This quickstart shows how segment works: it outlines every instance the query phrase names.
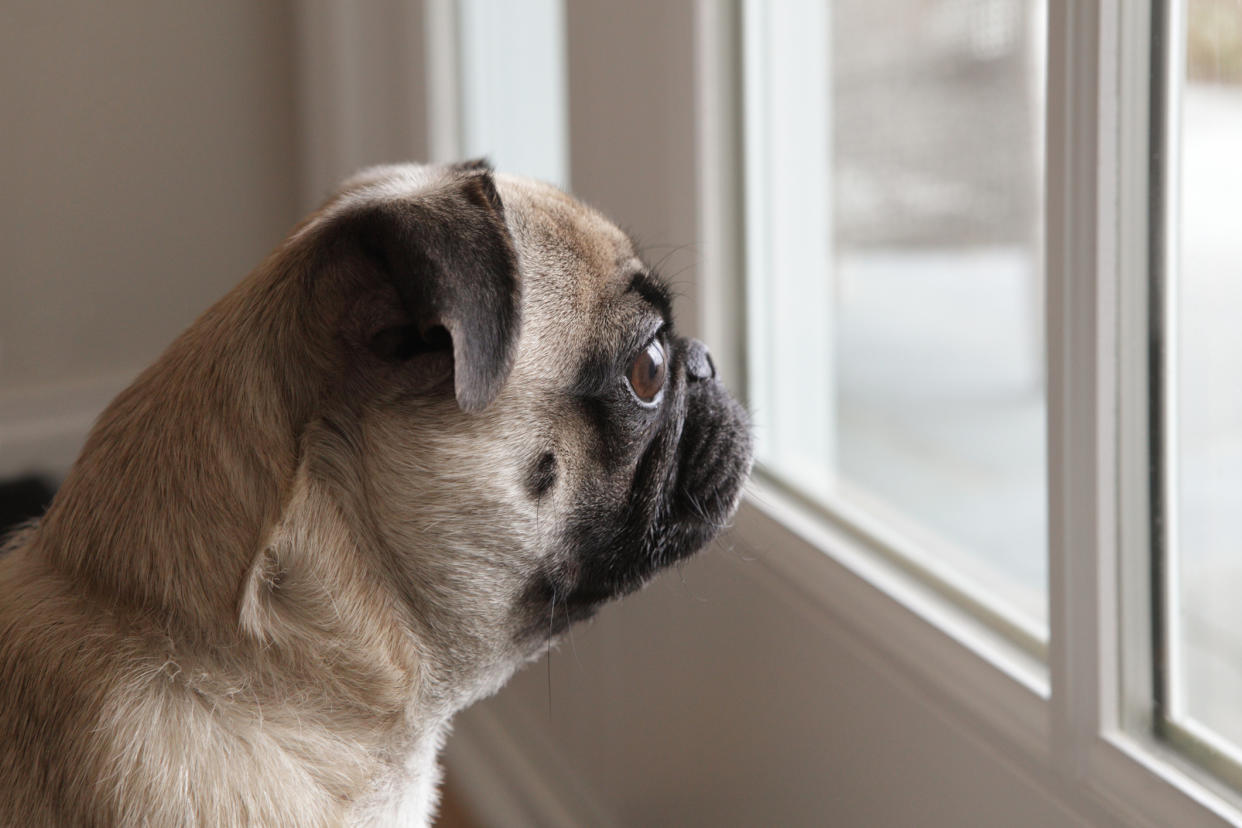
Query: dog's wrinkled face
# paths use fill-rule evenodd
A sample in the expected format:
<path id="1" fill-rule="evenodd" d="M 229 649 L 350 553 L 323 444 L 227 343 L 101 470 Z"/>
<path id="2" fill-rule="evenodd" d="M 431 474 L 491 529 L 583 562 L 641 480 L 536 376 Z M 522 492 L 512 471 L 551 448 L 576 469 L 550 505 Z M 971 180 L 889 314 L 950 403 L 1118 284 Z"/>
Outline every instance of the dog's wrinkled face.
<path id="1" fill-rule="evenodd" d="M 604 217 L 549 185 L 469 168 L 429 173 L 427 168 L 395 167 L 367 172 L 348 188 L 342 202 L 355 206 L 411 198 L 437 176 L 433 189 L 467 187 L 467 197 L 433 211 L 466 246 L 432 241 L 426 258 L 442 264 L 450 284 L 430 290 L 438 300 L 468 304 L 423 319 L 353 308 L 357 357 L 348 363 L 345 393 L 312 436 L 311 451 L 319 453 L 318 474 L 358 505 L 342 510 L 365 514 L 390 567 L 397 571 L 429 658 L 474 695 L 491 689 L 571 622 L 588 617 L 604 602 L 640 587 L 655 571 L 698 550 L 723 526 L 735 508 L 752 456 L 745 412 L 722 388 L 704 345 L 676 335 L 667 287 L 637 255 L 631 240 Z M 462 347 L 473 326 L 500 331 L 498 340 L 472 352 Z M 371 248 L 388 249 L 391 229 L 368 227 Z M 479 269 L 475 284 L 460 286 L 462 267 Z M 473 219 L 453 215 L 460 202 Z M 511 249 L 513 279 L 504 271 Z M 479 224 L 480 214 L 504 220 Z"/>
<path id="2" fill-rule="evenodd" d="M 631 241 L 601 217 L 549 190 L 519 190 L 513 200 L 523 206 L 517 236 L 529 288 L 524 310 L 532 329 L 524 332 L 515 379 L 538 394 L 532 414 L 549 428 L 536 452 L 523 458 L 526 501 L 550 523 L 543 550 L 514 607 L 517 635 L 538 637 L 590 614 L 603 602 L 639 587 L 658 569 L 695 552 L 716 533 L 731 514 L 750 461 L 750 440 L 744 413 L 719 383 L 705 346 L 675 335 L 668 289 L 636 255 Z"/>

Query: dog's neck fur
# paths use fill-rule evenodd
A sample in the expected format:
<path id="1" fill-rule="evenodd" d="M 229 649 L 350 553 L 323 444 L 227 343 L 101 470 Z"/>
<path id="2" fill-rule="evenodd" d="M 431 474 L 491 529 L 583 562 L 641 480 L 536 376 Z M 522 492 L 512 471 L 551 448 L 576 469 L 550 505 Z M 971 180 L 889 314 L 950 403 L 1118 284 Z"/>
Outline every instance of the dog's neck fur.
<path id="1" fill-rule="evenodd" d="M 264 306 L 263 281 L 252 276 L 200 319 L 108 406 L 90 433 L 83 451 L 39 527 L 35 541 L 50 563 L 78 586 L 95 592 L 112 605 L 155 618 L 180 638 L 200 635 L 215 641 L 236 627 L 231 616 L 238 588 L 267 527 L 279 517 L 296 468 L 298 421 L 306 416 L 308 380 L 275 375 L 274 365 L 299 365 L 286 354 L 264 353 L 265 359 L 246 359 L 239 349 L 293 350 L 272 323 L 246 308 Z M 194 411 L 194 417 L 174 416 L 177 411 Z"/>
<path id="2" fill-rule="evenodd" d="M 19 721 L 0 710 L 0 769 L 56 755 L 83 778 L 53 781 L 30 802 L 0 802 L 0 818 L 21 813 L 91 819 L 107 813 L 117 822 L 308 825 L 396 821 L 421 825 L 434 809 L 438 753 L 455 701 L 440 695 L 412 636 L 408 615 L 383 574 L 369 569 L 356 532 L 339 517 L 331 493 L 308 477 L 297 440 L 314 405 L 310 377 L 257 375 L 253 366 L 298 364 L 298 358 L 235 359 L 234 343 L 308 353 L 302 333 L 277 329 L 248 309 L 266 307 L 259 290 L 292 289 L 285 281 L 250 279 L 206 315 L 106 410 L 43 523 L 0 564 L 0 589 L 19 597 L 0 613 L 0 629 L 18 629 L 17 615 L 38 616 L 41 600 L 71 608 L 82 626 L 24 631 L 0 640 L 0 671 L 38 652 L 74 653 L 84 645 L 67 637 L 84 628 L 109 642 L 98 651 L 124 653 L 124 663 L 100 663 L 91 677 L 89 657 L 39 669 L 41 687 L 8 689 L 7 699 L 26 694 L 65 699 L 64 673 L 91 689 L 64 711 L 52 704 L 44 721 Z M 192 422 L 168 421 L 162 403 L 175 402 L 204 416 Z M 243 409 L 236 400 L 278 400 L 268 409 Z M 206 509 L 228 514 L 205 524 L 194 522 Z M 56 754 L 43 754 L 38 742 L 54 738 Z M 137 481 L 131 490 L 115 490 L 110 480 Z M 266 457 L 249 453 L 254 444 L 273 447 Z M 383 641 L 372 640 L 376 629 L 392 631 Z"/>

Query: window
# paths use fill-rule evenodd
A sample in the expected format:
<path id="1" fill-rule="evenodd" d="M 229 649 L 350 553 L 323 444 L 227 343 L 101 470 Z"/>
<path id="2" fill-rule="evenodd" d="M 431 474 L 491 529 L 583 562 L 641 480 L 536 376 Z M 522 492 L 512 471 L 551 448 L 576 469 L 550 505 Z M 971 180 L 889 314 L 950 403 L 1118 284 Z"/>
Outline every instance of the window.
<path id="1" fill-rule="evenodd" d="M 739 20 L 742 69 L 747 385 L 760 439 L 756 507 L 823 547 L 856 582 L 872 585 L 998 666 L 1001 652 L 1035 658 L 1025 683 L 1035 701 L 1015 690 L 985 716 L 1055 766 L 1074 767 L 1085 796 L 1130 819 L 1167 824 L 1215 824 L 1242 819 L 1242 495 L 1242 326 L 1242 228 L 1230 203 L 1242 186 L 1242 7 L 1235 1 L 901 0 L 767 3 L 743 0 Z M 980 710 L 987 706 L 954 675 L 938 685 Z M 1016 709 L 1035 710 L 1029 727 L 1004 721 Z"/>
<path id="2" fill-rule="evenodd" d="M 704 227 L 702 302 L 713 348 L 740 329 L 725 371 L 740 363 L 760 439 L 757 484 L 737 523 L 746 545 L 801 592 L 868 630 L 876 653 L 960 709 L 991 748 L 1071 799 L 1073 812 L 1121 824 L 1206 825 L 1242 822 L 1242 718 L 1234 701 L 1242 690 L 1242 567 L 1234 563 L 1242 508 L 1242 396 L 1232 390 L 1242 364 L 1233 263 L 1242 261 L 1242 236 L 1226 200 L 1242 186 L 1242 9 L 1236 0 L 703 0 L 695 6 L 704 26 L 695 123 L 702 135 L 699 208 Z M 434 0 L 428 4 L 430 51 L 449 41 L 459 50 L 431 69 L 449 109 L 462 99 L 441 157 L 488 152 L 503 166 L 557 179 L 558 173 L 509 153 L 525 145 L 534 160 L 558 139 L 497 131 L 483 100 L 502 107 L 513 84 L 554 95 L 554 133 L 564 134 L 564 69 L 519 54 L 489 64 L 487 56 L 518 41 L 495 33 L 538 21 L 549 45 L 562 38 L 559 3 L 525 16 L 498 2 Z M 736 294 L 711 286 L 719 273 L 745 274 Z M 541 67 L 542 77 L 518 82 L 509 72 Z M 504 124 L 536 127 L 512 115 Z"/>
<path id="3" fill-rule="evenodd" d="M 750 3 L 745 7 L 751 403 L 756 415 L 760 460 L 767 472 L 848 522 L 890 528 L 897 559 L 912 561 L 939 587 L 1006 628 L 1034 653 L 1042 652 L 1047 638 L 1047 540 L 1042 225 L 1045 4 L 1017 0 L 855 0 L 837 3 Z"/>
<path id="4" fill-rule="evenodd" d="M 1233 201 L 1242 190 L 1242 4 L 1218 0 L 1191 0 L 1170 19 L 1172 74 L 1167 116 L 1178 153 L 1165 172 L 1173 197 L 1166 206 L 1172 256 L 1165 282 L 1172 324 L 1165 340 L 1170 356 L 1167 438 L 1170 444 L 1166 483 L 1171 493 L 1168 536 L 1168 715 L 1172 724 L 1205 745 L 1235 757 L 1242 756 L 1242 590 L 1242 400 L 1236 389 L 1242 372 L 1242 342 L 1237 321 L 1242 318 L 1242 228 Z"/>
<path id="5" fill-rule="evenodd" d="M 545 180 L 566 188 L 569 180 L 564 0 L 527 0 L 521 4 L 496 0 L 428 0 L 426 32 L 435 127 L 431 151 L 436 160 L 448 161 L 466 157 L 488 157 L 498 169 Z"/>

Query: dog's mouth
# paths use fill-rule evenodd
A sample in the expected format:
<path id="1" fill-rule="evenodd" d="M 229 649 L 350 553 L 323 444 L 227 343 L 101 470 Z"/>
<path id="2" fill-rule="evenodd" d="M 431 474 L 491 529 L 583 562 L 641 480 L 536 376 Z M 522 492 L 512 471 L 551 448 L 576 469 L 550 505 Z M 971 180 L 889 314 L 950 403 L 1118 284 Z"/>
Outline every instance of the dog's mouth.
<path id="1" fill-rule="evenodd" d="M 585 585 L 579 585 L 566 590 L 559 577 L 546 574 L 533 579 L 522 602 L 531 612 L 523 637 L 539 639 L 556 637 L 564 633 L 572 624 L 592 618 L 603 605 L 618 596 L 612 591 Z M 539 608 L 543 611 L 543 617 L 539 617 Z"/>
<path id="2" fill-rule="evenodd" d="M 645 458 L 646 471 L 637 474 L 628 502 L 616 505 L 610 513 L 595 506 L 583 508 L 567 528 L 558 562 L 531 579 L 523 597 L 523 636 L 543 639 L 561 634 L 572 624 L 592 617 L 605 603 L 637 590 L 662 569 L 697 552 L 725 527 L 737 505 L 752 459 L 752 445 L 745 411 L 715 382 L 695 391 L 699 398 L 691 402 L 698 415 L 687 418 L 674 444 L 667 447 L 663 457 Z"/>

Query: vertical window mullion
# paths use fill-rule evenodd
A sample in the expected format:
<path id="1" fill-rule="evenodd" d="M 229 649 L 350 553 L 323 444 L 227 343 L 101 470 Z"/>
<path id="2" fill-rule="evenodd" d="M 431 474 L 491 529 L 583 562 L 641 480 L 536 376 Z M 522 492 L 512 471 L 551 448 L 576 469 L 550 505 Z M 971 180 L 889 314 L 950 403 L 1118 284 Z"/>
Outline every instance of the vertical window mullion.
<path id="1" fill-rule="evenodd" d="M 748 303 L 749 313 L 751 403 L 765 413 L 757 432 L 758 463 L 778 465 L 803 489 L 822 499 L 831 496 L 835 468 L 836 415 L 833 322 L 831 185 L 830 8 L 816 0 L 772 4 L 748 0 L 743 5 L 745 68 L 744 117 L 749 162 L 746 166 Z"/>
<path id="2" fill-rule="evenodd" d="M 744 169 L 742 15 L 741 0 L 710 0 L 697 4 L 696 69 L 698 78 L 697 121 L 699 156 L 699 231 L 702 242 L 702 273 L 709 274 L 698 286 L 701 298 L 699 325 L 704 339 L 716 354 L 724 355 L 716 369 L 727 388 L 744 395 L 744 402 L 749 403 L 750 391 L 746 369 L 748 321 L 745 297 L 745 192 L 740 171 Z"/>
<path id="3" fill-rule="evenodd" d="M 1102 665 L 1113 672 L 1101 697 L 1105 727 L 1147 733 L 1153 731 L 1152 703 L 1156 696 L 1153 678 L 1157 671 L 1154 630 L 1162 624 L 1153 612 L 1152 599 L 1158 584 L 1152 553 L 1158 531 L 1159 495 L 1151 457 L 1153 428 L 1160 413 L 1151 402 L 1158 396 L 1151 368 L 1160 348 L 1153 334 L 1151 315 L 1161 291 L 1152 277 L 1154 223 L 1159 213 L 1152 208 L 1160 199 L 1151 165 L 1154 154 L 1151 81 L 1158 54 L 1153 48 L 1151 4 L 1126 2 L 1110 5 L 1117 47 L 1113 62 L 1115 111 L 1110 126 L 1114 176 L 1109 198 L 1117 205 L 1113 220 L 1107 229 L 1109 271 L 1118 285 L 1114 300 L 1118 314 L 1118 377 L 1117 540 L 1111 564 L 1101 570 L 1111 575 L 1101 587 L 1111 589 L 1109 618 L 1115 619 L 1116 632 L 1101 640 Z"/>
<path id="4" fill-rule="evenodd" d="M 1172 73 L 1178 62 L 1172 59 L 1178 38 L 1174 36 L 1172 4 L 1166 0 L 1152 0 L 1150 41 L 1149 192 L 1147 352 L 1148 396 L 1148 452 L 1151 474 L 1149 486 L 1150 536 L 1150 625 L 1152 729 L 1159 738 L 1167 737 L 1165 724 L 1174 712 L 1170 675 L 1177 663 L 1170 610 L 1175 592 L 1175 567 L 1171 565 L 1176 539 L 1176 510 L 1171 499 L 1176 491 L 1174 434 L 1176 337 L 1174 327 L 1176 290 L 1170 290 L 1176 267 L 1176 234 L 1173 222 L 1176 191 L 1172 165 L 1177 164 L 1176 87 Z"/>
<path id="5" fill-rule="evenodd" d="M 1101 222 L 1099 193 L 1100 145 L 1100 9 L 1098 4 L 1056 0 L 1050 4 L 1047 139 L 1046 251 L 1050 556 L 1050 621 L 1051 735 L 1059 766 L 1081 776 L 1099 727 L 1100 553 L 1111 533 L 1114 428 L 1108 396 L 1101 393 L 1113 380 L 1111 339 L 1103 324 L 1109 281 L 1099 267 L 1098 239 Z"/>

